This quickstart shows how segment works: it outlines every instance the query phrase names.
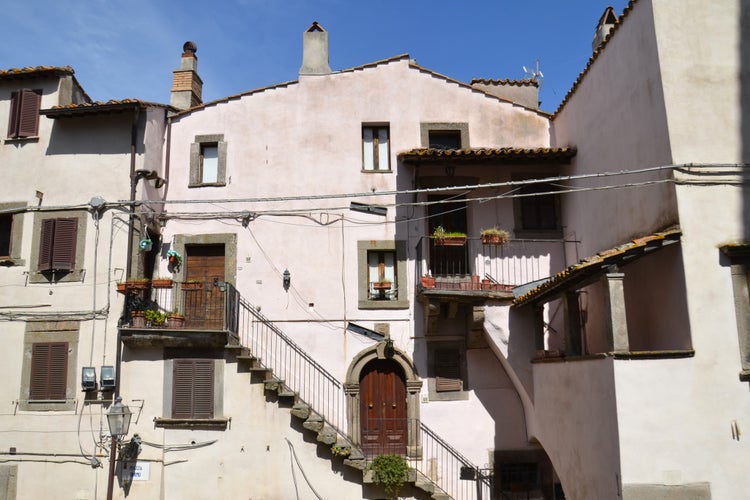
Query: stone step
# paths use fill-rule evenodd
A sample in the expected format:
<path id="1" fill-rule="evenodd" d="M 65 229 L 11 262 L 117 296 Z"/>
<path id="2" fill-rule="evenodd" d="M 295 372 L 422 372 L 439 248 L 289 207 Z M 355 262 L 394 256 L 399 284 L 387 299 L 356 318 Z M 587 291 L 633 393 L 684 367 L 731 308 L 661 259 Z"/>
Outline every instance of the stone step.
<path id="1" fill-rule="evenodd" d="M 317 437 L 317 441 L 321 442 L 325 444 L 332 445 L 336 443 L 338 436 L 338 434 L 336 430 L 324 424 L 323 428 L 318 433 Z"/>
<path id="2" fill-rule="evenodd" d="M 302 403 L 293 405 L 291 410 L 291 414 L 298 418 L 307 420 L 311 414 L 311 410 L 309 405 Z"/>

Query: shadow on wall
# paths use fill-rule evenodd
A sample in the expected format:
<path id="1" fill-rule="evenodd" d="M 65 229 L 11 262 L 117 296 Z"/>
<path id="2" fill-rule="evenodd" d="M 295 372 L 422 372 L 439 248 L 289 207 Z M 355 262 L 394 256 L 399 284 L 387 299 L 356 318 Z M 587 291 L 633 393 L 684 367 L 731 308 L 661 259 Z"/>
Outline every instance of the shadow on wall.
<path id="1" fill-rule="evenodd" d="M 740 34 L 740 65 L 739 69 L 740 85 L 740 102 L 738 103 L 740 110 L 742 161 L 746 163 L 750 162 L 750 30 L 742 28 L 750 25 L 750 3 L 740 0 L 740 16 L 738 30 Z M 750 178 L 750 169 L 744 168 L 743 173 L 743 219 L 744 241 L 750 240 L 750 193 L 748 189 Z"/>

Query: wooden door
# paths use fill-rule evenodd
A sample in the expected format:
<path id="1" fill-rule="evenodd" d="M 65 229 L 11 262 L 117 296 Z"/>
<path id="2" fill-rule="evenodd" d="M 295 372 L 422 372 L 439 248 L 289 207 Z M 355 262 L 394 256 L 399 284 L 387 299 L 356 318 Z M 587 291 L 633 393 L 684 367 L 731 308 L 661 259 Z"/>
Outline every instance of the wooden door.
<path id="1" fill-rule="evenodd" d="M 369 457 L 381 454 L 396 454 L 405 455 L 407 440 L 406 396 L 405 379 L 402 368 L 392 360 L 375 360 L 367 364 L 363 371 L 360 380 L 360 401 L 361 441 L 364 454 Z"/>
<path id="2" fill-rule="evenodd" d="M 224 301 L 225 261 L 225 253 L 224 244 L 218 245 L 186 245 L 186 256 L 185 260 L 186 272 L 185 281 L 196 281 L 201 283 L 201 288 L 196 290 L 183 291 L 185 308 L 185 328 L 215 330 L 222 329 L 224 324 Z"/>

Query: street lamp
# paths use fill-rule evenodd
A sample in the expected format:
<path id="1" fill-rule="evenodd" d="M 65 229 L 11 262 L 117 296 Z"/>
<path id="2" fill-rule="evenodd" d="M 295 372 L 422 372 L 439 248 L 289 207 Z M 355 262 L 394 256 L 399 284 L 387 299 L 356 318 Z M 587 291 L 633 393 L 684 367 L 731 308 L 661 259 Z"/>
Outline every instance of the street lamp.
<path id="1" fill-rule="evenodd" d="M 131 411 L 127 405 L 122 404 L 122 398 L 118 395 L 115 402 L 111 407 L 107 415 L 108 424 L 111 437 L 111 443 L 110 462 L 107 492 L 107 500 L 112 500 L 114 477 L 118 437 L 124 436 L 128 433 L 131 417 Z"/>

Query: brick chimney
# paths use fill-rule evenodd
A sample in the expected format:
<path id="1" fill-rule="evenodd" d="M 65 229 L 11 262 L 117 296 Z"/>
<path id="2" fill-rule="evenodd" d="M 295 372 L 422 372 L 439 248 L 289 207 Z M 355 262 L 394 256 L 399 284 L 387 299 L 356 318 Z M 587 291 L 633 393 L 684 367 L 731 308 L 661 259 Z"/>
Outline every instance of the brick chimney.
<path id="1" fill-rule="evenodd" d="M 600 18 L 597 25 L 594 38 L 592 42 L 592 51 L 596 52 L 614 27 L 617 22 L 617 17 L 612 6 L 608 6 Z"/>
<path id="2" fill-rule="evenodd" d="M 173 71 L 173 83 L 170 102 L 171 106 L 181 110 L 185 110 L 198 105 L 202 104 L 202 81 L 197 72 L 197 46 L 194 42 L 188 41 L 183 46 L 180 68 Z"/>
<path id="3" fill-rule="evenodd" d="M 303 58 L 302 65 L 299 71 L 299 75 L 321 75 L 330 74 L 331 70 L 329 64 L 329 51 L 328 34 L 326 30 L 315 21 L 303 34 Z"/>

